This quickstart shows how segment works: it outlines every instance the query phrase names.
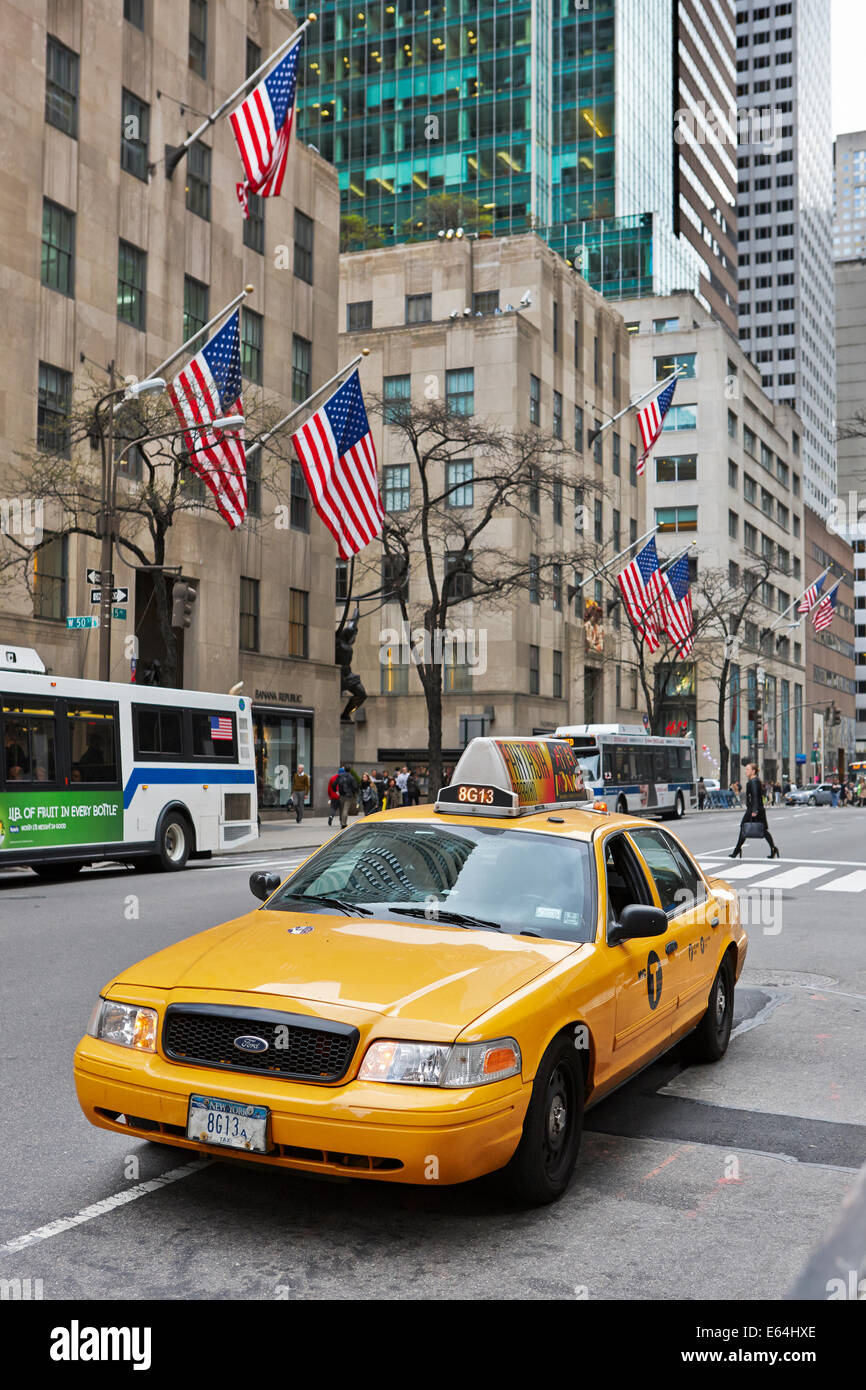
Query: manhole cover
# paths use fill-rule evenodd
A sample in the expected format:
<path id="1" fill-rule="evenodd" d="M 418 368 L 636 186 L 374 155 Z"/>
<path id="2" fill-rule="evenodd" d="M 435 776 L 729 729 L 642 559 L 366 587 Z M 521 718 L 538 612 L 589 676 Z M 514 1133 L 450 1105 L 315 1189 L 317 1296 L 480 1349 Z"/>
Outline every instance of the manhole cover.
<path id="1" fill-rule="evenodd" d="M 745 972 L 748 976 L 748 984 L 752 986 L 799 987 L 814 989 L 829 988 L 838 984 L 838 980 L 832 977 L 805 972 L 774 970 Z"/>

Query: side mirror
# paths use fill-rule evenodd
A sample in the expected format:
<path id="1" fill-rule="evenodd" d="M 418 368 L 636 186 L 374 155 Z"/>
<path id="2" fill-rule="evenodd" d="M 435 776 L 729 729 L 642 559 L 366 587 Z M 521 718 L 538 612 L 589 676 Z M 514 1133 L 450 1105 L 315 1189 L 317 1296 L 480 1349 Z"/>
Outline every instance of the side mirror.
<path id="1" fill-rule="evenodd" d="M 629 904 L 622 911 L 619 922 L 613 924 L 608 933 L 608 944 L 616 944 L 629 939 L 653 937 L 664 934 L 669 926 L 666 914 L 659 908 L 642 904 Z"/>
<path id="2" fill-rule="evenodd" d="M 281 874 L 271 871 L 260 871 L 255 872 L 250 876 L 249 885 L 254 896 L 263 901 L 267 899 L 279 886 L 282 881 Z"/>

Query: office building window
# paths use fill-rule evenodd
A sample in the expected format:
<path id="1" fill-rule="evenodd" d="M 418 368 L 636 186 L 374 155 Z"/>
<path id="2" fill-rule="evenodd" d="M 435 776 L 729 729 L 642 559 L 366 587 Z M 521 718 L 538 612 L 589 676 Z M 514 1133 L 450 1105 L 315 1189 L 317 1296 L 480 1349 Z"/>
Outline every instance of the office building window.
<path id="1" fill-rule="evenodd" d="M 538 695 L 540 686 L 540 648 L 536 645 L 530 645 L 529 650 L 529 693 Z"/>
<path id="2" fill-rule="evenodd" d="M 142 181 L 147 181 L 148 173 L 149 120 L 150 110 L 149 105 L 127 90 L 123 88 L 122 97 L 121 147 L 120 158 L 121 168 Z"/>
<path id="3" fill-rule="evenodd" d="M 632 486 L 636 487 L 638 478 L 637 469 L 637 450 L 635 444 L 629 445 L 629 481 Z"/>
<path id="4" fill-rule="evenodd" d="M 541 383 L 539 378 L 533 374 L 530 374 L 529 417 L 530 423 L 540 426 Z"/>
<path id="5" fill-rule="evenodd" d="M 47 39 L 46 68 L 45 121 L 75 139 L 78 132 L 78 102 L 79 56 L 50 34 Z"/>
<path id="6" fill-rule="evenodd" d="M 187 161 L 186 208 L 204 220 L 210 220 L 211 149 L 197 140 L 188 150 Z"/>
<path id="7" fill-rule="evenodd" d="M 260 45 L 247 36 L 246 43 L 246 77 L 250 78 L 262 64 L 262 53 Z"/>
<path id="8" fill-rule="evenodd" d="M 346 559 L 336 559 L 335 584 L 335 600 L 338 602 L 345 602 L 349 592 L 348 587 L 349 563 Z"/>
<path id="9" fill-rule="evenodd" d="M 248 216 L 243 222 L 243 244 L 248 248 L 259 254 L 264 254 L 265 243 L 264 238 L 264 199 L 258 194 L 248 192 Z"/>
<path id="10" fill-rule="evenodd" d="M 240 344 L 242 373 L 251 383 L 262 384 L 263 320 L 262 315 L 244 306 L 241 317 L 241 340 Z"/>
<path id="11" fill-rule="evenodd" d="M 600 419 L 595 419 L 594 422 L 595 439 L 593 445 L 593 456 L 597 465 L 603 466 L 603 436 L 600 432 L 602 423 Z"/>
<path id="12" fill-rule="evenodd" d="M 562 395 L 559 391 L 553 390 L 553 430 L 554 436 L 558 439 L 562 440 L 563 424 L 563 404 Z"/>
<path id="13" fill-rule="evenodd" d="M 372 300 L 360 301 L 347 304 L 347 331 L 350 332 L 368 329 L 372 328 Z"/>
<path id="14" fill-rule="evenodd" d="M 562 611 L 562 567 L 561 563 L 554 563 L 552 567 L 551 585 L 553 606 L 554 610 L 558 611 Z"/>
<path id="15" fill-rule="evenodd" d="M 584 493 L 582 487 L 575 487 L 574 492 L 574 528 L 576 533 L 583 534 L 584 530 L 585 515 L 584 504 Z"/>
<path id="16" fill-rule="evenodd" d="M 582 341 L 580 320 L 575 317 L 573 329 L 574 357 L 574 369 L 580 371 L 581 363 Z"/>
<path id="17" fill-rule="evenodd" d="M 554 698 L 561 699 L 563 690 L 562 669 L 562 662 L 563 654 L 561 650 L 553 649 L 553 672 L 552 693 Z"/>
<path id="18" fill-rule="evenodd" d="M 386 424 L 398 424 L 405 419 L 410 407 L 410 374 L 385 377 L 383 381 L 384 409 L 384 420 Z"/>
<path id="19" fill-rule="evenodd" d="M 446 370 L 446 409 L 449 414 L 457 415 L 470 416 L 474 414 L 474 368 Z"/>
<path id="20" fill-rule="evenodd" d="M 529 554 L 528 582 L 528 596 L 530 604 L 538 604 L 540 601 L 540 572 L 539 557 L 535 554 Z"/>
<path id="21" fill-rule="evenodd" d="M 620 552 L 621 546 L 621 512 L 617 509 L 613 509 L 612 516 L 612 538 L 615 555 Z"/>
<path id="22" fill-rule="evenodd" d="M 540 488 L 537 469 L 529 468 L 529 506 L 530 512 L 534 515 L 540 515 Z"/>
<path id="23" fill-rule="evenodd" d="M 474 482 L 474 462 L 470 459 L 453 459 L 446 463 L 445 474 L 446 506 L 453 508 L 464 508 L 473 506 Z"/>
<path id="24" fill-rule="evenodd" d="M 485 315 L 494 313 L 499 307 L 499 290 L 494 290 L 473 293 L 473 313 Z"/>
<path id="25" fill-rule="evenodd" d="M 593 342 L 593 367 L 594 383 L 599 385 L 600 367 L 600 356 L 599 337 L 595 336 Z"/>
<path id="26" fill-rule="evenodd" d="M 37 445 L 41 451 L 60 455 L 66 458 L 70 457 L 69 418 L 71 408 L 72 374 L 40 361 L 38 371 Z"/>
<path id="27" fill-rule="evenodd" d="M 453 600 L 460 600 L 472 598 L 474 589 L 473 580 L 473 560 L 471 554 L 465 554 L 461 551 L 449 552 L 445 553 L 444 584 Z"/>
<path id="28" fill-rule="evenodd" d="M 74 264 L 75 214 L 46 198 L 43 201 L 43 216 L 41 262 L 41 283 L 72 298 L 74 291 Z"/>
<path id="29" fill-rule="evenodd" d="M 696 455 L 692 454 L 677 456 L 664 456 L 656 458 L 656 482 L 671 482 L 696 480 Z"/>
<path id="30" fill-rule="evenodd" d="M 553 520 L 555 525 L 562 525 L 563 517 L 563 485 L 560 479 L 553 480 L 552 498 L 553 510 Z"/>
<path id="31" fill-rule="evenodd" d="M 207 76 L 207 0 L 189 0 L 189 26 L 188 65 L 191 70 L 203 79 Z"/>
<path id="32" fill-rule="evenodd" d="M 251 578 L 241 577 L 240 582 L 239 643 L 240 649 L 256 653 L 259 649 L 259 581 Z"/>
<path id="33" fill-rule="evenodd" d="M 406 295 L 405 304 L 405 324 L 413 324 L 430 322 L 432 318 L 432 294 Z"/>
<path id="34" fill-rule="evenodd" d="M 729 487 L 736 489 L 738 488 L 738 467 L 736 463 L 729 459 L 728 462 L 728 479 Z"/>
<path id="35" fill-rule="evenodd" d="M 603 542 L 602 503 L 601 499 L 594 499 L 594 540 L 599 544 Z"/>
<path id="36" fill-rule="evenodd" d="M 292 529 L 309 533 L 310 527 L 310 500 L 308 488 L 301 464 L 297 461 L 292 461 L 291 465 L 290 500 L 290 525 Z"/>
<path id="37" fill-rule="evenodd" d="M 674 507 L 674 508 L 655 509 L 656 528 L 662 532 L 672 532 L 693 531 L 697 530 L 697 507 Z"/>
<path id="38" fill-rule="evenodd" d="M 558 354 L 560 350 L 560 307 L 558 302 L 554 300 L 552 306 L 552 344 L 554 353 Z"/>
<path id="39" fill-rule="evenodd" d="M 736 540 L 738 537 L 738 517 L 736 513 L 730 510 L 728 511 L 728 531 L 729 537 Z"/>
<path id="40" fill-rule="evenodd" d="M 406 603 L 409 598 L 409 580 L 408 569 L 401 556 L 391 555 L 383 555 L 381 565 L 381 588 L 383 597 L 387 597 L 390 601 L 402 599 Z"/>
<path id="41" fill-rule="evenodd" d="M 614 431 L 612 438 L 613 453 L 612 462 L 613 473 L 615 477 L 621 475 L 621 442 L 620 435 Z"/>
<path id="42" fill-rule="evenodd" d="M 67 616 L 68 540 L 65 535 L 45 541 L 35 552 L 33 558 L 33 617 L 63 622 Z"/>
<path id="43" fill-rule="evenodd" d="M 408 510 L 410 503 L 410 474 L 409 465 L 390 465 L 383 468 L 383 504 L 386 512 L 398 512 Z"/>
<path id="44" fill-rule="evenodd" d="M 124 19 L 131 23 L 135 27 L 143 31 L 144 27 L 144 0 L 124 0 L 123 12 L 124 14 Z"/>
<path id="45" fill-rule="evenodd" d="M 308 659 L 308 606 L 309 596 L 308 592 L 294 589 L 290 589 L 289 618 L 289 632 L 288 655 L 297 658 Z"/>
<path id="46" fill-rule="evenodd" d="M 681 379 L 694 378 L 696 375 L 696 353 L 673 353 L 654 357 L 656 381 L 660 381 L 669 376 L 679 367 Z"/>
<path id="47" fill-rule="evenodd" d="M 117 318 L 143 331 L 146 325 L 146 253 L 128 242 L 120 240 L 118 261 Z"/>
<path id="48" fill-rule="evenodd" d="M 209 319 L 209 287 L 190 276 L 185 276 L 184 283 L 184 302 L 183 335 L 184 341 L 202 329 Z"/>
<path id="49" fill-rule="evenodd" d="M 310 394 L 311 388 L 311 365 L 312 345 L 310 341 L 295 334 L 292 340 L 292 399 L 295 404 L 299 404 L 305 401 Z"/>
<path id="50" fill-rule="evenodd" d="M 738 436 L 737 421 L 737 417 L 735 413 L 729 410 L 727 416 L 728 426 L 728 434 L 730 438 L 736 440 Z"/>
<path id="51" fill-rule="evenodd" d="M 633 517 L 629 519 L 629 541 L 630 545 L 634 545 L 637 541 L 637 519 Z"/>
<path id="52" fill-rule="evenodd" d="M 261 517 L 261 450 L 257 450 L 252 456 L 247 456 L 246 461 L 247 504 L 248 513 L 252 516 Z"/>
<path id="53" fill-rule="evenodd" d="M 296 208 L 294 216 L 294 275 L 312 286 L 313 282 L 313 263 L 314 221 Z"/>
<path id="54" fill-rule="evenodd" d="M 584 413 L 582 408 L 575 406 L 574 419 L 574 447 L 575 451 L 582 454 L 584 445 Z"/>

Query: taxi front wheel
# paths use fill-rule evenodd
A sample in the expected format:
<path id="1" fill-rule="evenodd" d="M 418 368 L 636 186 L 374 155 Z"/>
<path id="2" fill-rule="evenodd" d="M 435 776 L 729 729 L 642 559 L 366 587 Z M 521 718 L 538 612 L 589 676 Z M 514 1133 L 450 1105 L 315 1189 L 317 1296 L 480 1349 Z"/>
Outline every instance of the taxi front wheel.
<path id="1" fill-rule="evenodd" d="M 546 1051 L 538 1069 L 518 1148 L 501 1175 L 506 1189 L 512 1197 L 527 1205 L 544 1205 L 559 1199 L 568 1187 L 577 1158 L 582 1132 L 584 1097 L 583 1069 L 572 1039 L 568 1037 L 555 1040 Z"/>
<path id="2" fill-rule="evenodd" d="M 707 1009 L 696 1030 L 685 1039 L 685 1049 L 689 1060 L 697 1062 L 711 1062 L 719 1060 L 726 1052 L 730 1037 L 733 1015 L 734 981 L 730 962 L 726 957 L 721 963 L 710 992 Z"/>

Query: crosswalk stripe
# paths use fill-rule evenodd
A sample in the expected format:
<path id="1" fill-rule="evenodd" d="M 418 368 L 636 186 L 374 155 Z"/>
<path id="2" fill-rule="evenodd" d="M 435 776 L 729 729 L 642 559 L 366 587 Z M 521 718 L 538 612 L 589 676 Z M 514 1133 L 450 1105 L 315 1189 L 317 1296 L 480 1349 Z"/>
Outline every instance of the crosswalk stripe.
<path id="1" fill-rule="evenodd" d="M 729 868 L 719 865 L 709 866 L 711 872 L 726 880 L 748 879 L 767 872 L 765 864 L 737 864 Z"/>
<path id="2" fill-rule="evenodd" d="M 817 885 L 817 891 L 861 892 L 866 890 L 866 871 L 858 870 L 825 884 Z"/>
<path id="3" fill-rule="evenodd" d="M 830 872 L 828 868 L 818 868 L 807 866 L 801 866 L 760 879 L 755 885 L 759 887 L 792 888 L 802 886 Z"/>

